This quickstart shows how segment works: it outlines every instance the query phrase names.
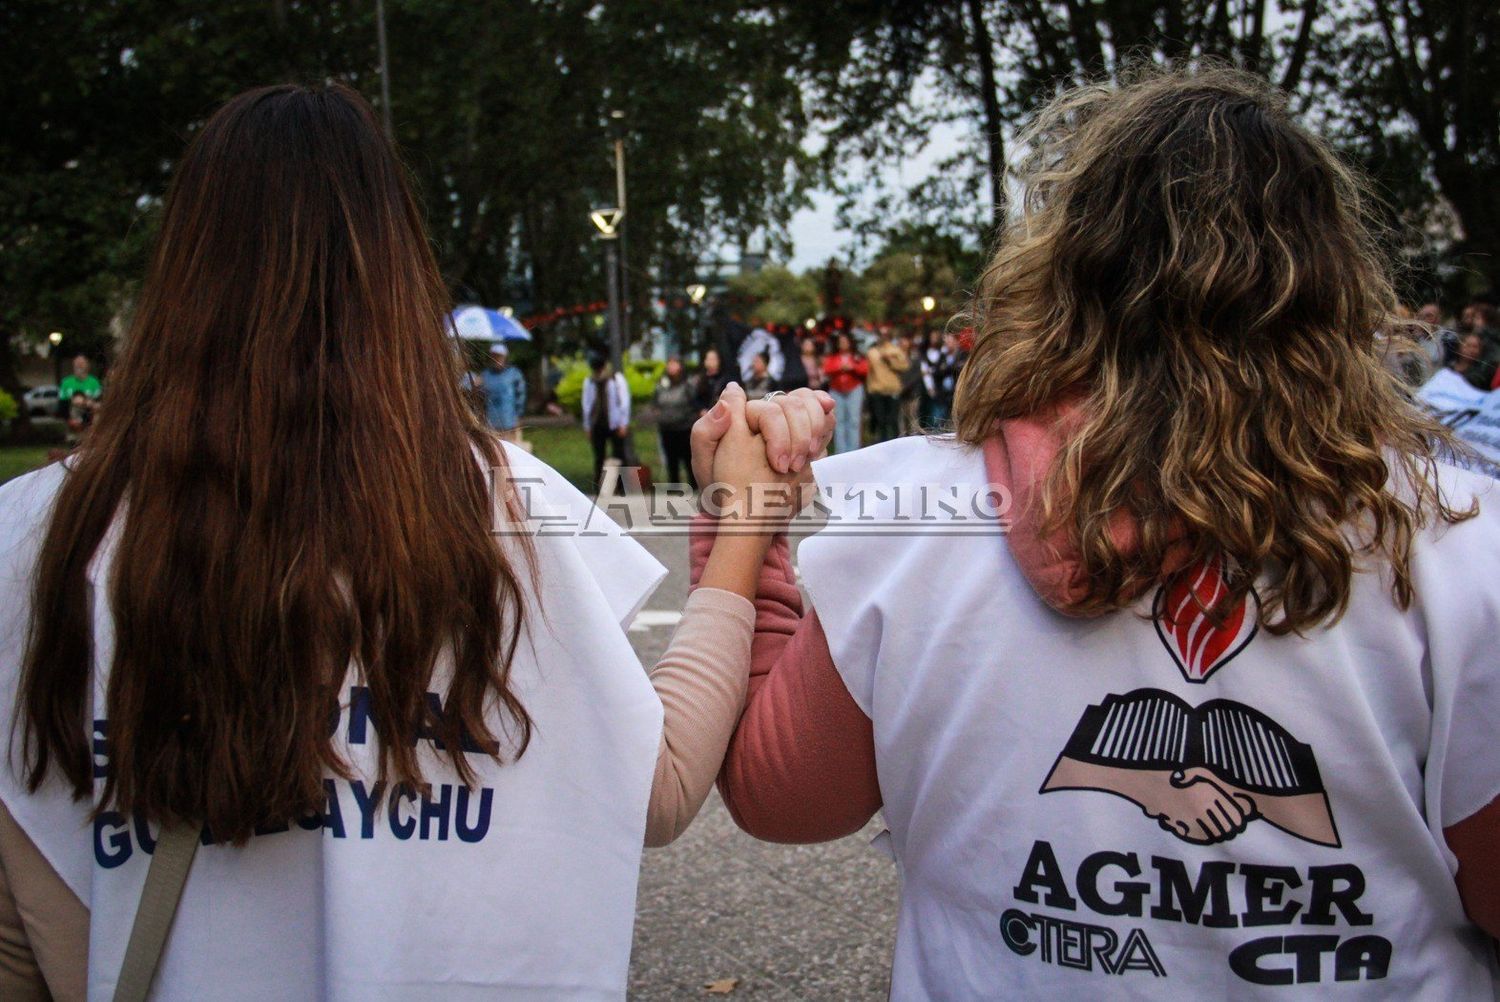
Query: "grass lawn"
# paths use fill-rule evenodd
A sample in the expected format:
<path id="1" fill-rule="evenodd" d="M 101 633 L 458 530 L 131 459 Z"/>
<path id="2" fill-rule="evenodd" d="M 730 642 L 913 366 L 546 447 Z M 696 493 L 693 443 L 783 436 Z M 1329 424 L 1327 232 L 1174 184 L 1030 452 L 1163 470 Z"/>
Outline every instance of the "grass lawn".
<path id="1" fill-rule="evenodd" d="M 48 446 L 10 446 L 0 448 L 0 483 L 4 482 L 43 466 L 47 462 Z"/>
<path id="2" fill-rule="evenodd" d="M 559 472 L 583 492 L 591 496 L 593 492 L 593 458 L 590 442 L 580 426 L 564 427 L 524 427 L 524 436 L 534 447 L 534 454 Z M 660 482 L 666 477 L 659 454 L 657 433 L 654 427 L 634 426 L 633 435 L 637 456 L 650 467 L 656 480 Z"/>
<path id="3" fill-rule="evenodd" d="M 592 494 L 592 453 L 588 439 L 579 426 L 527 428 L 524 435 L 534 446 L 535 455 L 555 468 L 586 494 Z M 48 450 L 46 446 L 0 447 L 0 483 L 21 475 L 45 464 Z M 651 467 L 658 482 L 665 476 L 658 450 L 658 438 L 654 427 L 635 427 L 634 440 L 638 456 Z"/>

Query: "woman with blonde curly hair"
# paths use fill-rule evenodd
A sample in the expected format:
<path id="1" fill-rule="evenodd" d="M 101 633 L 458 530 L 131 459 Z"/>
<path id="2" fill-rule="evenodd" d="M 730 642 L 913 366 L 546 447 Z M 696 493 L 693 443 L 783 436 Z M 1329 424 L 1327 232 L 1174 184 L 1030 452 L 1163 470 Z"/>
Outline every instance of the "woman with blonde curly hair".
<path id="1" fill-rule="evenodd" d="M 972 307 L 977 339 L 957 391 L 954 438 L 907 438 L 814 464 L 832 521 L 799 550 L 806 614 L 782 542 L 763 570 L 749 700 L 719 782 L 743 828 L 770 841 L 811 842 L 853 833 L 881 809 L 903 886 L 891 992 L 895 999 L 1077 996 L 1258 997 L 1263 985 L 1381 997 L 1489 998 L 1497 980 L 1493 937 L 1500 932 L 1500 761 L 1490 741 L 1499 707 L 1500 509 L 1489 482 L 1448 462 L 1453 446 L 1384 364 L 1395 295 L 1365 210 L 1364 183 L 1260 81 L 1228 70 L 1152 74 L 1061 95 L 1039 114 L 1025 137 L 1020 210 L 1004 232 Z"/>

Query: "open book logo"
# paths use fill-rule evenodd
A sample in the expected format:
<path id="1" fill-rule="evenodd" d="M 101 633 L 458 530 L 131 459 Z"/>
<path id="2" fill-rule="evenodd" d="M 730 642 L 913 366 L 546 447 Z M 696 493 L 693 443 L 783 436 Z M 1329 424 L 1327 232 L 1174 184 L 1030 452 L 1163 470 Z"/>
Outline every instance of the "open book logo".
<path id="1" fill-rule="evenodd" d="M 1153 617 L 1158 635 L 1188 682 L 1202 683 L 1246 647 L 1257 631 L 1260 612 L 1258 598 L 1252 588 L 1241 603 L 1229 610 L 1217 625 L 1209 615 L 1229 591 L 1217 561 L 1203 563 L 1176 576 L 1171 584 L 1160 587 L 1154 600 Z"/>
<path id="2" fill-rule="evenodd" d="M 1040 790 L 1042 794 L 1066 790 L 1089 790 L 1111 794 L 1133 802 L 1166 831 L 1191 844 L 1210 844 L 1231 840 L 1259 819 L 1293 836 L 1318 845 L 1338 847 L 1341 843 L 1313 750 L 1260 710 L 1231 700 L 1214 699 L 1196 707 L 1163 690 L 1141 689 L 1122 695 L 1108 695 L 1102 703 L 1087 708 Z"/>

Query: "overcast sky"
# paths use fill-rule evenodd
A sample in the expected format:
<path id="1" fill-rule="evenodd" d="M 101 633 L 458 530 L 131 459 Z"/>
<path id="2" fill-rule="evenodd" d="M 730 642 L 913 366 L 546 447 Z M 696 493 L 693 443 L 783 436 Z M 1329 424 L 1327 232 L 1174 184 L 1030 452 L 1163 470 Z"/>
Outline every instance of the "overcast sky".
<path id="1" fill-rule="evenodd" d="M 813 194 L 814 207 L 796 213 L 790 224 L 790 234 L 794 245 L 791 267 L 798 271 L 824 264 L 830 256 L 847 258 L 852 234 L 836 225 L 836 200 L 831 194 L 821 192 Z M 962 149 L 972 149 L 975 141 L 963 128 L 953 125 L 944 125 L 935 130 L 926 146 L 905 159 L 888 164 L 881 173 L 886 183 L 898 188 L 908 188 L 931 174 L 935 165 Z M 987 213 L 987 206 L 976 206 L 976 213 Z"/>

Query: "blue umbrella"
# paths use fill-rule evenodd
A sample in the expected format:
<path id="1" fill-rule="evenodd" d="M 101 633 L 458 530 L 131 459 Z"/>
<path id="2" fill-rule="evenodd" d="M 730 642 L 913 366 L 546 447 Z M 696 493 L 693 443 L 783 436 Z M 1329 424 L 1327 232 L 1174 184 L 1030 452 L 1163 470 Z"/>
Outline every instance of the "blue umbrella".
<path id="1" fill-rule="evenodd" d="M 532 335 L 512 317 L 499 311 L 472 305 L 458 307 L 448 318 L 450 333 L 457 337 L 467 340 L 491 342 L 522 341 L 532 341 Z"/>

